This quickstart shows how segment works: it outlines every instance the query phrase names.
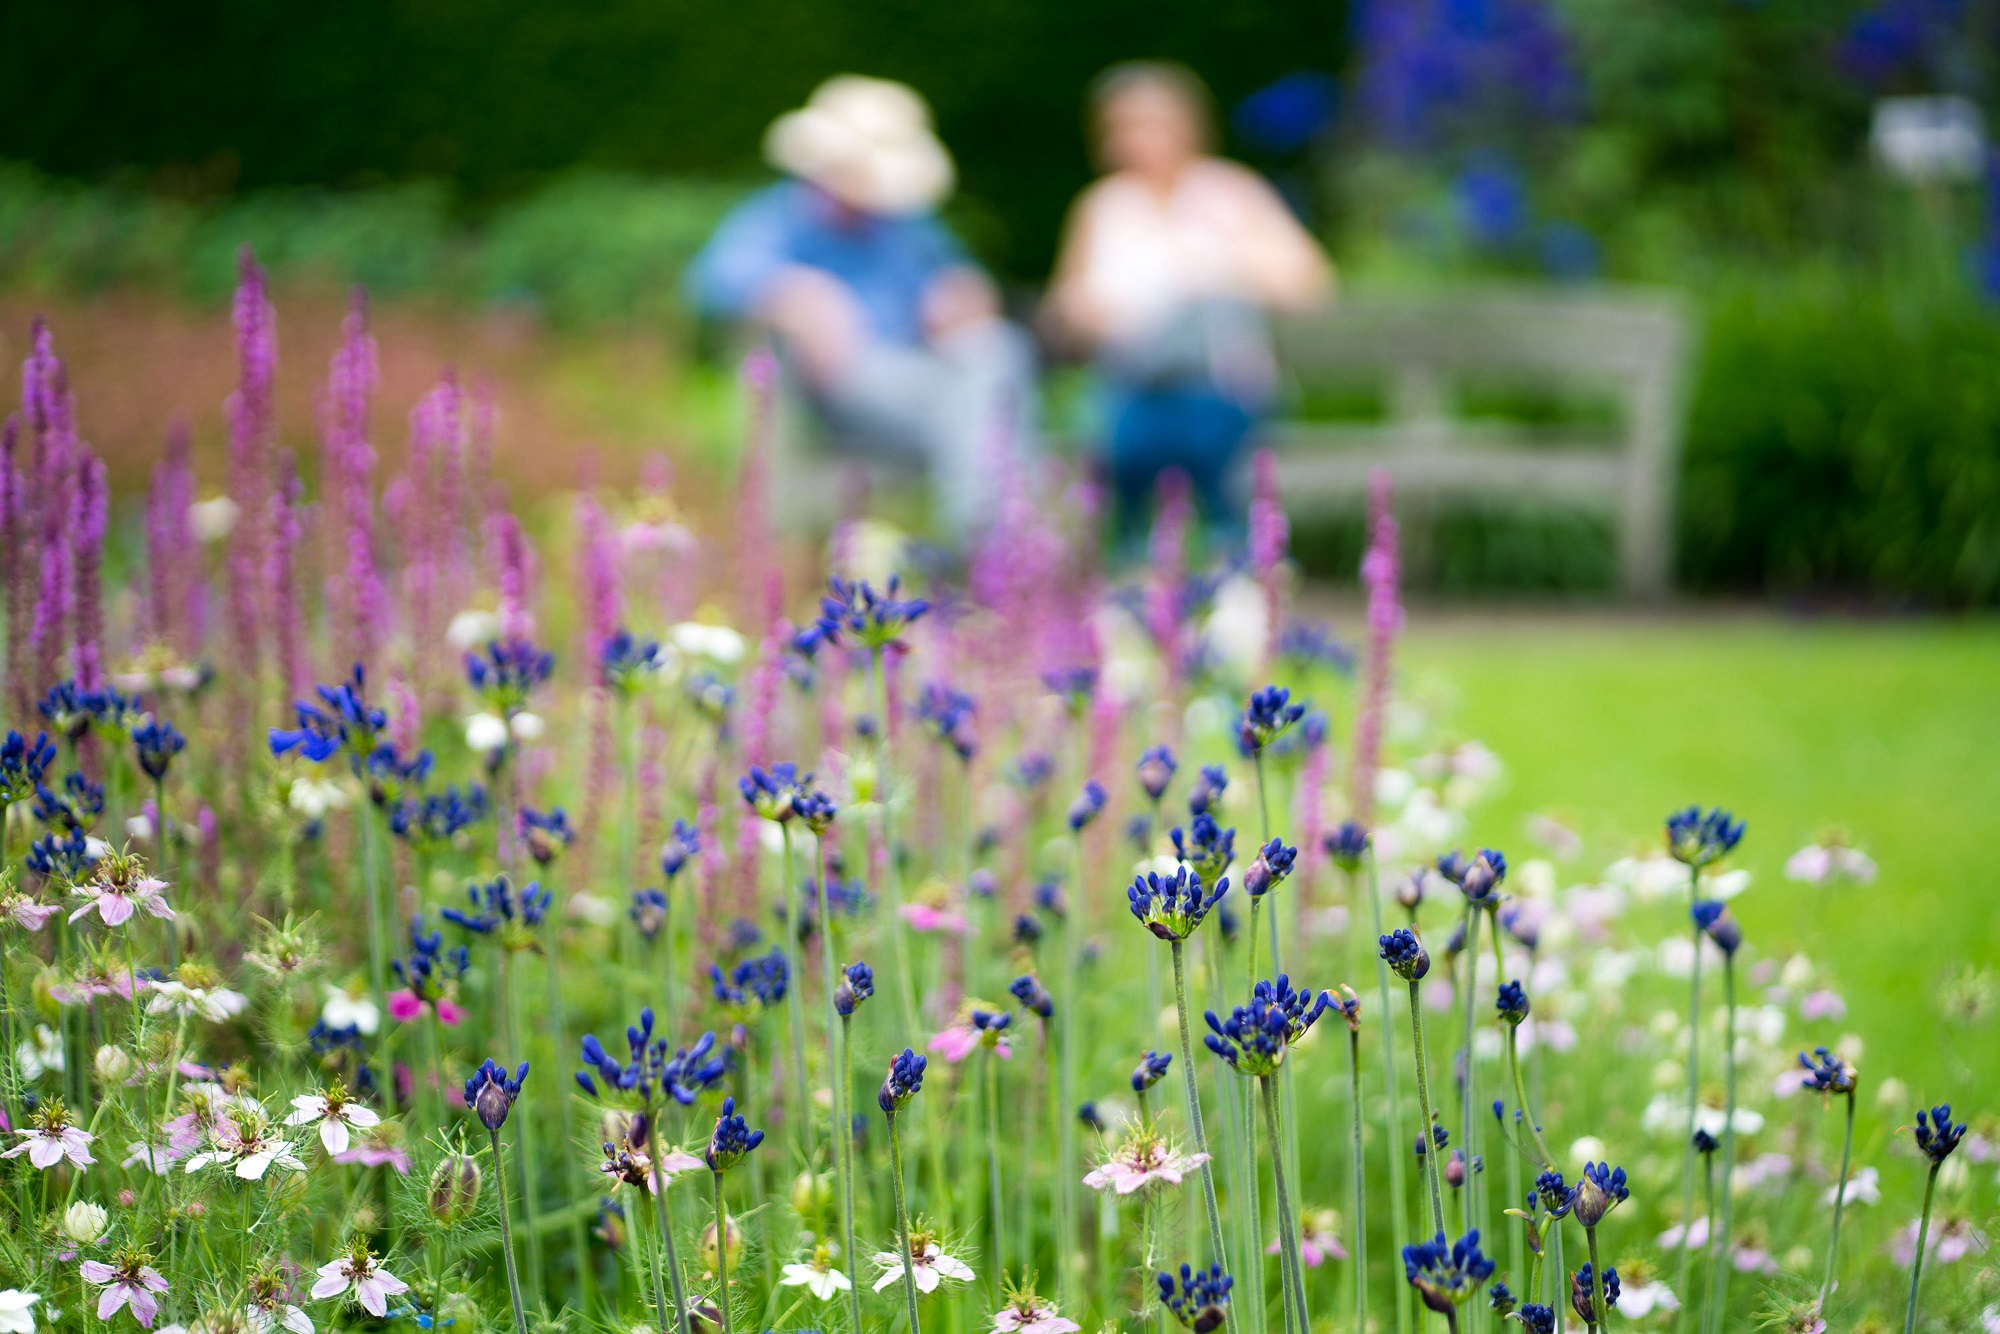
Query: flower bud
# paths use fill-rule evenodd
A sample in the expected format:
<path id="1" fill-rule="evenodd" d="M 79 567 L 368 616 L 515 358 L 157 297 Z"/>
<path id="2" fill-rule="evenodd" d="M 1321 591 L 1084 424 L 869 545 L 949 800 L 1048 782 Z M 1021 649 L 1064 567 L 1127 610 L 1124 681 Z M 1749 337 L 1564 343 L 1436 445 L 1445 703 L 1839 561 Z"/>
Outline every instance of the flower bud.
<path id="1" fill-rule="evenodd" d="M 817 1174 L 802 1172 L 794 1180 L 791 1190 L 791 1203 L 796 1213 L 803 1219 L 819 1219 L 829 1215 L 833 1205 L 833 1182 L 831 1174 Z"/>
<path id="2" fill-rule="evenodd" d="M 132 1208 L 136 1202 L 136 1196 L 132 1190 L 127 1188 L 119 1190 L 116 1200 L 121 1208 Z"/>
<path id="3" fill-rule="evenodd" d="M 130 1076 L 133 1069 L 133 1061 L 125 1051 L 113 1045 L 103 1045 L 97 1050 L 93 1062 L 94 1073 L 101 1085 L 108 1086 L 121 1083 Z"/>
<path id="4" fill-rule="evenodd" d="M 448 1226 L 458 1224 L 469 1218 L 476 1207 L 482 1183 L 481 1171 L 476 1159 L 470 1154 L 457 1153 L 446 1156 L 439 1162 L 430 1179 L 425 1207 L 435 1221 Z"/>
<path id="5" fill-rule="evenodd" d="M 104 1208 L 96 1204 L 84 1201 L 76 1201 L 67 1208 L 61 1219 L 61 1231 L 66 1238 L 79 1245 L 89 1245 L 102 1237 L 108 1228 L 108 1214 Z"/>
<path id="6" fill-rule="evenodd" d="M 718 1272 L 717 1235 L 716 1225 L 712 1221 L 703 1231 L 700 1243 L 701 1260 L 710 1272 Z M 731 1268 L 736 1268 L 742 1257 L 744 1241 L 742 1232 L 734 1217 L 726 1217 L 728 1257 Z"/>

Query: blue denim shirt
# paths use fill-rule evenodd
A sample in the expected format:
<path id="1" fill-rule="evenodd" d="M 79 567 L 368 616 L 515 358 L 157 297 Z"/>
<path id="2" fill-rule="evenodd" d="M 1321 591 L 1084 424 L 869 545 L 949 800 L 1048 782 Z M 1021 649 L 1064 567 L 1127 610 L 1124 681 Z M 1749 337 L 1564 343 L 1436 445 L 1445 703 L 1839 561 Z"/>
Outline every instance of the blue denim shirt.
<path id="1" fill-rule="evenodd" d="M 703 314 L 739 319 L 753 312 L 774 276 L 785 266 L 801 265 L 823 270 L 844 282 L 858 298 L 873 333 L 886 342 L 913 345 L 923 341 L 921 306 L 924 289 L 941 270 L 968 262 L 957 242 L 931 213 L 892 217 L 857 215 L 841 210 L 821 191 L 803 182 L 788 179 L 759 191 L 730 212 L 689 268 L 685 281 L 690 300 Z"/>

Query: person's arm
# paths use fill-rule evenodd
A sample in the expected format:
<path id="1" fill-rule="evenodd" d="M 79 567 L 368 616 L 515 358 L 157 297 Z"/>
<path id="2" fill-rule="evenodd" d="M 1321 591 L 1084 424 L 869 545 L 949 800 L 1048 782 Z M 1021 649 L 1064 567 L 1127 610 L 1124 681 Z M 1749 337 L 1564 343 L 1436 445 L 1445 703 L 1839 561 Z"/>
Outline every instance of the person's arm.
<path id="1" fill-rule="evenodd" d="M 791 245 L 794 227 L 781 186 L 759 192 L 738 206 L 722 222 L 690 266 L 685 281 L 691 303 L 704 315 L 739 320 L 761 316 L 775 284 L 791 265 Z"/>
<path id="2" fill-rule="evenodd" d="M 1056 265 L 1042 308 L 1042 322 L 1046 332 L 1056 342 L 1085 350 L 1103 339 L 1108 323 L 1089 290 L 1087 278 L 1094 241 L 1097 191 L 1095 186 L 1088 188 L 1072 206 L 1064 224 Z"/>
<path id="3" fill-rule="evenodd" d="M 1335 282 L 1332 268 L 1317 244 L 1275 190 L 1260 175 L 1232 164 L 1233 187 L 1237 194 L 1242 223 L 1240 266 L 1257 297 L 1268 308 L 1280 311 L 1300 311 L 1318 307 L 1333 298 Z"/>

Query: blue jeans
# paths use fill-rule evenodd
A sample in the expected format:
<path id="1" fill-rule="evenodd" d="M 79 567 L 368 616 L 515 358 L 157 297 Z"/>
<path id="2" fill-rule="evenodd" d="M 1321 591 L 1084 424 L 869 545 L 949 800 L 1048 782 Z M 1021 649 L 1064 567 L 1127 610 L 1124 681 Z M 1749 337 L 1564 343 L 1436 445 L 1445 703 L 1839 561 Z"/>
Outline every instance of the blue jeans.
<path id="1" fill-rule="evenodd" d="M 1191 382 L 1167 386 L 1112 389 L 1110 400 L 1109 464 L 1120 533 L 1144 531 L 1161 474 L 1172 467 L 1187 475 L 1199 510 L 1208 527 L 1222 537 L 1241 529 L 1244 520 L 1228 491 L 1232 469 L 1257 420 L 1254 414 L 1210 385 Z"/>

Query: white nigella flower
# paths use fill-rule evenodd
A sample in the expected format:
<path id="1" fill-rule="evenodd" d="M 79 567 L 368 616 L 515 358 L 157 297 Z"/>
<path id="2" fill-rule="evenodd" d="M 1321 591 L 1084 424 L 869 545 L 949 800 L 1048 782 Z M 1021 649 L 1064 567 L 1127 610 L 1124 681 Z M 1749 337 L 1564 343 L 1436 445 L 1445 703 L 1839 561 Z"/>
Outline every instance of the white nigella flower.
<path id="1" fill-rule="evenodd" d="M 327 985 L 320 1019 L 331 1031 L 355 1030 L 364 1036 L 372 1036 L 379 1030 L 380 1012 L 374 1001 L 365 992 Z"/>
<path id="2" fill-rule="evenodd" d="M 1839 1185 L 1829 1186 L 1822 1197 L 1823 1205 L 1832 1206 L 1838 1196 L 1844 1196 L 1845 1204 L 1876 1204 L 1881 1200 L 1878 1169 L 1867 1165 L 1852 1174 L 1845 1183 L 1844 1192 Z"/>
<path id="3" fill-rule="evenodd" d="M 1628 1319 L 1642 1319 L 1655 1311 L 1671 1311 L 1679 1309 L 1680 1301 L 1667 1285 L 1656 1279 L 1623 1285 L 1617 1307 L 1618 1314 Z"/>
<path id="4" fill-rule="evenodd" d="M 456 613 L 447 626 L 445 637 L 451 647 L 462 653 L 478 648 L 498 638 L 502 629 L 499 618 L 494 612 L 482 609 L 469 608 Z"/>
<path id="5" fill-rule="evenodd" d="M 1206 1153 L 1181 1154 L 1162 1136 L 1148 1129 L 1139 1129 L 1125 1139 L 1101 1165 L 1083 1176 L 1084 1185 L 1097 1190 L 1112 1189 L 1119 1195 L 1128 1195 L 1150 1186 L 1180 1186 L 1184 1175 L 1210 1160 Z"/>
<path id="6" fill-rule="evenodd" d="M 332 810 L 344 808 L 348 802 L 348 793 L 332 780 L 301 776 L 293 779 L 289 788 L 287 803 L 290 809 L 310 820 L 322 819 Z"/>
<path id="7" fill-rule="evenodd" d="M 408 1285 L 377 1264 L 364 1245 L 358 1243 L 349 1254 L 321 1266 L 311 1292 L 313 1299 L 321 1300 L 352 1291 L 365 1311 L 378 1318 L 386 1317 L 387 1297 L 408 1291 Z"/>
<path id="8" fill-rule="evenodd" d="M 912 1231 L 910 1248 L 916 1257 L 912 1272 L 913 1281 L 919 1292 L 927 1294 L 933 1292 L 945 1281 L 967 1282 L 975 1278 L 974 1271 L 961 1260 L 944 1253 L 936 1237 L 924 1232 Z M 900 1281 L 904 1271 L 903 1257 L 893 1252 L 878 1252 L 872 1256 L 873 1262 L 882 1269 L 873 1286 L 873 1290 L 879 1292 Z"/>
<path id="9" fill-rule="evenodd" d="M 210 1128 L 207 1149 L 189 1157 L 184 1170 L 191 1174 L 211 1166 L 229 1166 L 239 1179 L 260 1181 L 272 1165 L 277 1165 L 295 1171 L 305 1171 L 305 1164 L 297 1157 L 293 1145 L 288 1141 L 269 1134 L 259 1111 L 240 1108 L 239 1114 L 220 1120 Z"/>
<path id="10" fill-rule="evenodd" d="M 747 643 L 741 634 L 725 626 L 690 621 L 674 625 L 669 632 L 669 639 L 675 649 L 690 657 L 704 657 L 724 666 L 731 666 L 741 662 L 747 652 Z"/>
<path id="11" fill-rule="evenodd" d="M 197 539 L 204 544 L 213 544 L 229 536 L 238 521 L 240 507 L 236 501 L 225 495 L 192 504 L 188 510 L 189 523 Z"/>
<path id="12" fill-rule="evenodd" d="M 278 1304 L 268 1309 L 255 1305 L 244 1307 L 244 1318 L 253 1334 L 274 1334 L 279 1327 L 291 1334 L 315 1334 L 315 1326 L 309 1315 L 296 1305 Z"/>
<path id="13" fill-rule="evenodd" d="M 64 1212 L 60 1225 L 62 1233 L 67 1239 L 80 1245 L 92 1244 L 104 1235 L 108 1227 L 108 1213 L 102 1206 L 86 1201 L 74 1201 Z"/>
<path id="14" fill-rule="evenodd" d="M 821 1302 L 831 1301 L 837 1293 L 852 1289 L 852 1281 L 839 1270 L 832 1267 L 829 1249 L 825 1245 L 817 1246 L 810 1263 L 787 1263 L 781 1270 L 780 1286 L 804 1286 Z"/>
<path id="15" fill-rule="evenodd" d="M 191 980 L 177 977 L 150 983 L 148 988 L 154 993 L 147 1006 L 148 1013 L 196 1017 L 215 1023 L 225 1022 L 243 1010 L 248 1000 L 242 993 L 216 985 L 204 985 L 210 978 L 202 977 Z"/>
<path id="16" fill-rule="evenodd" d="M 36 1327 L 32 1308 L 40 1299 L 39 1294 L 12 1288 L 0 1291 L 0 1334 L 34 1334 Z"/>
<path id="17" fill-rule="evenodd" d="M 47 1170 L 66 1158 L 79 1169 L 87 1168 L 96 1161 L 88 1148 L 96 1136 L 70 1123 L 68 1111 L 57 1099 L 42 1104 L 35 1113 L 30 1128 L 14 1132 L 23 1142 L 3 1153 L 0 1158 L 13 1158 L 26 1153 L 32 1166 L 39 1170 Z"/>
<path id="18" fill-rule="evenodd" d="M 466 722 L 465 737 L 467 747 L 478 754 L 488 754 L 501 749 L 508 743 L 510 733 L 506 721 L 496 714 L 482 711 L 470 717 Z"/>
<path id="19" fill-rule="evenodd" d="M 546 725 L 541 716 L 530 711 L 521 710 L 512 714 L 509 719 L 509 728 L 514 739 L 519 742 L 530 743 L 541 739 L 546 731 Z"/>
<path id="20" fill-rule="evenodd" d="M 19 1075 L 24 1080 L 31 1081 L 39 1079 L 44 1073 L 62 1073 L 65 1068 L 65 1060 L 61 1038 L 51 1027 L 45 1024 L 37 1024 L 31 1038 L 17 1045 L 15 1055 Z"/>
<path id="21" fill-rule="evenodd" d="M 350 1143 L 349 1127 L 370 1128 L 380 1123 L 378 1114 L 364 1105 L 349 1100 L 343 1085 L 337 1080 L 326 1092 L 319 1094 L 301 1094 L 292 1099 L 294 1110 L 284 1121 L 287 1126 L 319 1125 L 319 1138 L 328 1154 L 338 1154 L 346 1151 Z"/>
<path id="22" fill-rule="evenodd" d="M 168 1291 L 167 1281 L 147 1263 L 148 1257 L 142 1252 L 127 1250 L 114 1257 L 115 1264 L 92 1260 L 83 1262 L 79 1271 L 82 1279 L 103 1288 L 96 1310 L 97 1319 L 108 1322 L 120 1309 L 129 1305 L 133 1317 L 142 1327 L 150 1328 L 158 1313 L 157 1293 Z"/>

